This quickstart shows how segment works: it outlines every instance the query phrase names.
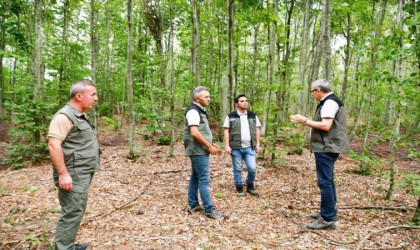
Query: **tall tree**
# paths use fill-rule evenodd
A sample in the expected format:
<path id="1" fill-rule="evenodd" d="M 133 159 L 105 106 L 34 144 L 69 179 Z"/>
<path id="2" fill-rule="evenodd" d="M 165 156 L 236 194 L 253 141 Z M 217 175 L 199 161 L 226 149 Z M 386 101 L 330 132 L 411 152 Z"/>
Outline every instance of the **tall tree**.
<path id="1" fill-rule="evenodd" d="M 127 17 L 128 27 L 127 50 L 127 75 L 126 80 L 127 78 L 128 94 L 128 99 L 129 107 L 128 105 L 129 113 L 129 121 L 130 125 L 129 134 L 129 158 L 134 160 L 135 156 L 135 144 L 134 140 L 135 134 L 135 113 L 133 97 L 133 87 L 132 64 L 132 36 L 133 32 L 132 23 L 132 0 L 127 0 Z"/>
<path id="2" fill-rule="evenodd" d="M 99 48 L 98 47 L 99 44 L 98 39 L 98 26 L 97 22 L 98 18 L 97 4 L 96 4 L 95 0 L 90 0 L 90 5 L 91 9 L 90 16 L 90 30 L 91 52 L 91 73 L 92 83 L 96 85 L 97 85 L 97 72 L 98 52 Z M 98 109 L 94 107 L 92 111 L 93 111 L 93 122 L 95 127 L 96 135 L 99 136 L 98 124 L 99 116 L 99 111 Z M 99 104 L 100 100 L 98 100 Z"/>
<path id="3" fill-rule="evenodd" d="M 328 79 L 326 80 L 331 81 L 331 54 L 330 29 L 331 23 L 330 19 L 331 15 L 330 0 L 323 0 L 323 11 L 322 24 L 323 30 L 321 31 L 322 33 L 322 57 L 324 61 L 323 70 L 323 78 Z"/>
<path id="4" fill-rule="evenodd" d="M 228 80 L 228 93 L 227 97 L 229 105 L 229 110 L 232 110 L 233 102 L 233 86 L 235 85 L 234 81 L 233 72 L 234 63 L 233 54 L 233 42 L 234 20 L 234 0 L 229 0 L 228 13 L 229 18 L 228 19 L 228 70 L 227 74 Z"/>
<path id="5" fill-rule="evenodd" d="M 35 109 L 39 112 L 41 112 L 38 107 L 38 104 L 40 104 L 42 99 L 42 86 L 41 84 L 43 76 L 42 75 L 42 16 L 43 0 L 36 0 L 35 3 L 35 45 L 33 55 L 34 55 L 33 66 L 33 74 L 35 82 L 34 87 L 34 101 Z M 35 124 L 37 128 L 34 133 L 34 142 L 40 142 L 41 138 L 41 131 L 38 129 L 41 125 L 40 114 L 36 114 L 34 118 Z"/>
<path id="6" fill-rule="evenodd" d="M 192 14 L 192 37 L 191 58 L 192 78 L 194 87 L 195 86 L 199 86 L 201 85 L 200 80 L 200 32 L 199 25 L 200 21 L 199 16 L 199 12 L 196 0 L 191 0 Z"/>

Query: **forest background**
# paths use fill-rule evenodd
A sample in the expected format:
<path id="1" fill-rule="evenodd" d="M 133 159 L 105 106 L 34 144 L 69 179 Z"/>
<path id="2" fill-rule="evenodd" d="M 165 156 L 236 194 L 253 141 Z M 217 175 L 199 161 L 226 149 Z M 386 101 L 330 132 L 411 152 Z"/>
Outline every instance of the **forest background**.
<path id="1" fill-rule="evenodd" d="M 140 158 L 143 146 L 135 135 L 153 136 L 158 144 L 169 144 L 167 155 L 173 157 L 176 144 L 182 137 L 183 114 L 191 99 L 191 90 L 202 84 L 210 89 L 212 102 L 208 109 L 216 141 L 222 144 L 222 122 L 228 112 L 234 109 L 233 97 L 244 92 L 251 101 L 251 109 L 258 114 L 263 125 L 263 158 L 273 167 L 281 168 L 285 163 L 284 154 L 301 154 L 307 146 L 309 131 L 291 124 L 288 119 L 291 113 L 313 114 L 316 103 L 310 97 L 310 82 L 320 78 L 329 79 L 335 93 L 344 101 L 348 114 L 350 140 L 360 142 L 348 155 L 357 162 L 355 174 L 372 175 L 386 160 L 389 182 L 386 198 L 391 200 L 395 188 L 402 187 L 408 194 L 416 197 L 420 195 L 419 159 L 420 83 L 420 46 L 418 0 L 362 0 L 358 1 L 302 0 L 229 1 L 223 0 L 184 0 L 128 1 L 39 0 L 29 1 L 1 0 L 0 6 L 0 122 L 8 131 L 8 144 L 2 144 L 2 168 L 19 169 L 42 163 L 48 157 L 46 134 L 51 116 L 68 101 L 70 85 L 76 80 L 87 79 L 98 85 L 99 102 L 90 114 L 98 128 L 106 126 L 118 131 L 128 123 L 126 156 L 130 159 Z M 399 182 L 395 178 L 398 172 L 396 162 L 399 156 L 415 162 L 414 170 L 404 173 Z M 374 154 L 372 148 L 381 143 L 387 145 L 387 154 L 380 157 Z M 419 226 L 419 198 L 412 223 Z M 1 190 L 7 189 L 2 183 Z"/>

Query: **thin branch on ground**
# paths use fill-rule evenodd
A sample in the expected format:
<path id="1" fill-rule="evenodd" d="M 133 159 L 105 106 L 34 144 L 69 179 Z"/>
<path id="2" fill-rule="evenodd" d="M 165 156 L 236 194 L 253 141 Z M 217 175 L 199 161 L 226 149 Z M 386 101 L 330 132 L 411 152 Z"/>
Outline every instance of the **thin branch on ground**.
<path id="1" fill-rule="evenodd" d="M 337 207 L 338 210 L 343 209 L 341 210 L 351 209 L 355 209 L 366 210 L 370 209 L 387 210 L 400 210 L 404 211 L 411 210 L 413 211 L 417 208 L 412 207 L 402 206 L 391 207 L 383 206 L 343 206 L 341 207 Z M 310 206 L 308 207 L 299 207 L 299 209 L 309 208 L 312 209 L 319 209 L 319 206 Z"/>
<path id="2" fill-rule="evenodd" d="M 356 249 L 357 250 L 362 249 L 362 248 L 364 244 L 373 234 L 377 234 L 383 232 L 392 230 L 397 229 L 420 229 L 420 226 L 415 226 L 401 225 L 399 226 L 393 226 L 382 229 L 375 231 L 374 231 L 370 233 L 364 238 L 360 241 Z"/>
<path id="3" fill-rule="evenodd" d="M 136 202 L 140 197 L 142 195 L 146 192 L 147 189 L 150 185 L 154 175 L 154 173 L 152 173 L 147 184 L 140 193 L 140 194 L 135 197 L 127 202 L 121 205 L 116 207 L 112 210 L 104 213 L 97 214 L 82 220 L 81 225 L 82 225 L 93 220 L 94 219 L 98 219 L 108 215 L 114 212 L 128 207 L 136 203 Z M 34 235 L 32 236 L 37 238 L 43 235 L 48 235 L 55 232 L 55 226 L 45 231 L 41 232 Z M 13 249 L 19 249 L 20 246 L 25 243 L 28 239 L 23 239 L 25 240 L 17 241 L 15 242 L 19 242 Z"/>

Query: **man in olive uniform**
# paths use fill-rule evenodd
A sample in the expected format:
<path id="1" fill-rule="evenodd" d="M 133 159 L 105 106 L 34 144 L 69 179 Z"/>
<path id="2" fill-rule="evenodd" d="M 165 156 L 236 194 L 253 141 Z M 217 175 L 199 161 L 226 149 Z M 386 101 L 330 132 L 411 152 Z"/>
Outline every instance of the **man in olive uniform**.
<path id="1" fill-rule="evenodd" d="M 334 165 L 340 153 L 347 153 L 349 148 L 345 110 L 343 102 L 332 92 L 328 81 L 322 78 L 311 83 L 311 94 L 313 98 L 320 102 L 317 106 L 314 119 L 297 114 L 290 117 L 291 121 L 306 126 L 311 127 L 311 140 L 310 138 L 311 150 L 315 156 L 317 180 L 321 195 L 320 213 L 315 214 L 310 216 L 315 220 L 311 223 L 307 225 L 307 228 L 312 230 L 335 229 L 336 211 L 336 191 L 334 181 Z"/>
<path id="2" fill-rule="evenodd" d="M 82 250 L 87 248 L 87 244 L 75 244 L 76 235 L 86 209 L 87 201 L 88 191 L 93 175 L 99 168 L 99 164 L 100 152 L 93 126 L 84 112 L 92 108 L 98 99 L 95 85 L 87 81 L 82 81 L 73 82 L 70 93 L 70 102 L 68 103 L 54 115 L 49 127 L 48 138 L 48 145 L 53 166 L 53 175 L 55 184 L 58 188 L 58 196 L 61 207 L 61 213 L 57 225 L 55 237 L 55 248 L 58 250 Z"/>

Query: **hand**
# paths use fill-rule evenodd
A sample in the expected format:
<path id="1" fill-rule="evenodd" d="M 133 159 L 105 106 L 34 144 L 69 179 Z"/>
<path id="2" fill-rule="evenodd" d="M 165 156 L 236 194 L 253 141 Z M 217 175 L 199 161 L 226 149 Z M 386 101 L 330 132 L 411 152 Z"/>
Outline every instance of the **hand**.
<path id="1" fill-rule="evenodd" d="M 64 190 L 69 192 L 72 191 L 72 177 L 68 174 L 64 174 L 66 175 L 59 175 L 59 188 L 63 189 Z"/>
<path id="2" fill-rule="evenodd" d="M 214 145 L 211 145 L 209 149 L 208 149 L 210 153 L 210 154 L 214 155 L 219 153 L 220 152 L 220 148 L 216 145 L 212 144 Z"/>
<path id="3" fill-rule="evenodd" d="M 255 148 L 256 153 L 259 153 L 261 149 L 259 144 L 257 144 Z"/>
<path id="4" fill-rule="evenodd" d="M 225 148 L 225 152 L 230 155 L 232 152 L 231 147 L 230 146 L 226 146 Z"/>
<path id="5" fill-rule="evenodd" d="M 305 122 L 305 120 L 311 120 L 311 117 L 309 116 L 306 117 L 302 115 L 297 114 L 295 115 L 291 115 L 290 117 L 290 121 L 294 122 L 295 123 L 304 124 Z"/>

